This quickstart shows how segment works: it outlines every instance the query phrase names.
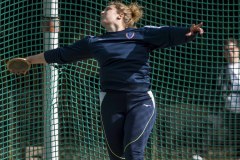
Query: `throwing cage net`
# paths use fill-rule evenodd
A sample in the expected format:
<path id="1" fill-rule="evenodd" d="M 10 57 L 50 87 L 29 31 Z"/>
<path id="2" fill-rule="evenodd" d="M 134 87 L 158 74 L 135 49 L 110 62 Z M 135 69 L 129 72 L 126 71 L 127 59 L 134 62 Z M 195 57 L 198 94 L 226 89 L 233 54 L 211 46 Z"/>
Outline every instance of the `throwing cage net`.
<path id="1" fill-rule="evenodd" d="M 33 65 L 28 74 L 21 76 L 9 73 L 6 69 L 6 61 L 12 58 L 29 56 L 54 48 L 68 45 L 88 35 L 98 35 L 106 32 L 100 25 L 100 13 L 108 3 L 104 0 L 96 1 L 84 0 L 80 1 L 66 0 L 45 0 L 41 1 L 19 0 L 12 1 L 8 0 L 1 0 L 0 5 L 0 62 L 1 66 L 0 91 L 0 159 L 13 160 L 24 159 L 28 160 L 33 159 L 38 160 L 43 159 L 80 160 L 108 160 L 108 156 L 100 120 L 98 63 L 93 59 L 86 60 L 64 65 Z M 237 112 L 229 112 L 223 104 L 223 92 L 218 86 L 218 78 L 224 66 L 223 49 L 223 41 L 231 37 L 236 39 L 240 39 L 240 3 L 236 0 L 231 1 L 189 0 L 174 1 L 154 0 L 138 0 L 137 2 L 144 7 L 144 16 L 137 27 L 147 25 L 162 26 L 162 25 L 190 27 L 194 23 L 203 22 L 205 34 L 192 42 L 179 46 L 155 51 L 150 54 L 150 64 L 152 68 L 151 77 L 152 88 L 157 105 L 157 120 L 148 143 L 145 154 L 145 159 L 150 160 L 191 159 L 200 156 L 206 159 L 235 159 L 239 151 L 238 147 L 240 143 L 239 116 Z M 131 3 L 126 0 L 122 2 Z"/>

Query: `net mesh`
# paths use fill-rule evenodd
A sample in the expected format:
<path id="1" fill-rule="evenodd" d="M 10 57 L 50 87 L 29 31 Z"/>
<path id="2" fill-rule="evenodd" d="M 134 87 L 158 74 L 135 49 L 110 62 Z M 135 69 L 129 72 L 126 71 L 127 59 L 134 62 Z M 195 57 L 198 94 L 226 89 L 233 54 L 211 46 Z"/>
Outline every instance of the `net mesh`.
<path id="1" fill-rule="evenodd" d="M 28 56 L 43 52 L 47 43 L 43 44 L 44 34 L 44 22 L 48 22 L 49 18 L 44 17 L 44 7 L 48 1 L 6 0 L 0 0 L 0 61 L 1 65 L 0 76 L 0 104 L 1 108 L 0 115 L 0 159 L 64 159 L 75 160 L 83 159 L 102 160 L 109 159 L 101 126 L 99 99 L 99 84 L 98 65 L 96 61 L 91 59 L 65 65 L 54 65 L 50 67 L 41 65 L 34 65 L 26 76 L 11 75 L 6 69 L 6 61 L 12 58 Z M 150 64 L 152 68 L 151 76 L 152 80 L 152 90 L 155 96 L 158 111 L 157 120 L 148 143 L 145 154 L 145 159 L 151 160 L 166 159 L 192 159 L 194 154 L 209 159 L 233 159 L 237 157 L 240 140 L 239 114 L 228 112 L 222 104 L 222 93 L 218 86 L 218 78 L 224 63 L 222 55 L 223 41 L 230 37 L 239 39 L 240 33 L 240 4 L 238 0 L 226 1 L 183 0 L 179 1 L 169 0 L 138 0 L 139 5 L 144 6 L 144 17 L 137 26 L 151 25 L 188 26 L 194 23 L 204 22 L 205 35 L 188 44 L 171 48 L 158 50 L 150 53 Z M 106 32 L 99 24 L 100 12 L 107 4 L 106 0 L 93 1 L 81 0 L 83 1 L 62 0 L 57 3 L 60 28 L 58 39 L 58 47 L 68 45 L 87 35 L 98 35 Z M 130 3 L 126 0 L 122 2 Z"/>

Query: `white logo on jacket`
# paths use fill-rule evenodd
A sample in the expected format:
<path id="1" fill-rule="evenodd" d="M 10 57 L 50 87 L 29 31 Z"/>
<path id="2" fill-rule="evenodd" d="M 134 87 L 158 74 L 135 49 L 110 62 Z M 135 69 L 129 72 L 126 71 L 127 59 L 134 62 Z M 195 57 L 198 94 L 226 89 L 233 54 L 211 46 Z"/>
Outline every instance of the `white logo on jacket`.
<path id="1" fill-rule="evenodd" d="M 126 36 L 128 39 L 132 39 L 134 37 L 135 33 L 133 32 L 128 32 L 127 34 L 126 32 Z"/>

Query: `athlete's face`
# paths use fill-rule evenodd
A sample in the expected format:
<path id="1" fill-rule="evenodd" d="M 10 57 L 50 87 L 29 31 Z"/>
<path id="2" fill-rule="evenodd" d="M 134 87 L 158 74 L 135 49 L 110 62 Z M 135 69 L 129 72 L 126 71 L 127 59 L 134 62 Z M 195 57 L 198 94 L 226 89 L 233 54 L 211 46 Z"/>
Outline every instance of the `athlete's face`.
<path id="1" fill-rule="evenodd" d="M 111 6 L 107 6 L 101 13 L 101 25 L 106 28 L 108 26 L 112 25 L 117 24 L 120 19 L 121 21 L 121 14 L 118 13 L 117 10 L 114 5 L 109 5 Z"/>
<path id="2" fill-rule="evenodd" d="M 228 45 L 227 45 L 223 48 L 225 49 L 224 56 L 227 61 L 231 63 L 234 63 L 239 61 L 239 49 L 237 45 L 232 42 L 229 42 Z"/>

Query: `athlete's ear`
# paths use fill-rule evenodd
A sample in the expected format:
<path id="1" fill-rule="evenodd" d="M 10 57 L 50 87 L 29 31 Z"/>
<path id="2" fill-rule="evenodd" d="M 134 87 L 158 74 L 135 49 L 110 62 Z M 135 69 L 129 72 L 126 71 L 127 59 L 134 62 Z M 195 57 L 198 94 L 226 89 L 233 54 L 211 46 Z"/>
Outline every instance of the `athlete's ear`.
<path id="1" fill-rule="evenodd" d="M 121 19 L 125 16 L 124 15 L 123 13 L 120 13 L 117 18 L 118 19 L 120 20 Z"/>

